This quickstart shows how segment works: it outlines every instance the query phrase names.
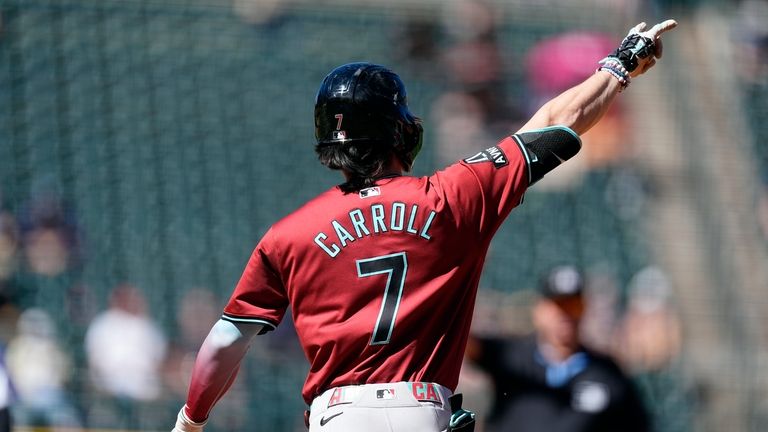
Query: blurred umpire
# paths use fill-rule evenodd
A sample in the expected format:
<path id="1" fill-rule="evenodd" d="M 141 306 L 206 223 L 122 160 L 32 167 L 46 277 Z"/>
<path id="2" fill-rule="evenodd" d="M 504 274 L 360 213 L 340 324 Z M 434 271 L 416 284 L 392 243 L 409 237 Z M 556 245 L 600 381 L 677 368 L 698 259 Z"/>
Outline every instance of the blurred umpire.
<path id="1" fill-rule="evenodd" d="M 553 432 L 588 432 L 615 431 L 644 432 L 650 430 L 648 414 L 633 384 L 612 359 L 592 351 L 582 345 L 579 335 L 579 328 L 585 307 L 584 300 L 584 276 L 573 266 L 561 266 L 553 269 L 541 280 L 539 294 L 532 310 L 534 333 L 526 336 L 507 339 L 473 338 L 467 355 L 491 376 L 495 387 L 495 404 L 489 420 L 489 430 L 493 432 L 507 431 L 522 432 L 544 431 Z"/>
<path id="2" fill-rule="evenodd" d="M 299 340 L 310 367 L 301 395 L 307 404 L 306 424 L 311 432 L 412 432 L 472 431 L 475 415 L 461 408 L 461 399 L 455 394 L 479 282 L 490 241 L 511 211 L 520 204 L 527 188 L 580 151 L 582 134 L 600 120 L 616 97 L 634 79 L 650 69 L 661 55 L 661 34 L 677 26 L 672 19 L 647 29 L 645 22 L 632 29 L 615 51 L 600 62 L 592 76 L 543 105 L 520 131 L 432 175 L 420 177 L 407 175 L 422 145 L 422 123 L 408 108 L 405 86 L 399 76 L 386 67 L 365 62 L 340 65 L 323 79 L 315 101 L 315 150 L 322 165 L 342 173 L 344 182 L 322 193 L 271 226 L 257 244 L 219 320 L 201 346 L 193 370 L 186 404 L 180 409 L 174 429 L 178 432 L 201 432 L 212 410 L 234 381 L 241 362 L 254 337 L 277 328 L 290 308 Z M 253 424 L 251 430 L 263 430 L 266 425 Z M 595 386 L 581 389 L 590 397 Z"/>

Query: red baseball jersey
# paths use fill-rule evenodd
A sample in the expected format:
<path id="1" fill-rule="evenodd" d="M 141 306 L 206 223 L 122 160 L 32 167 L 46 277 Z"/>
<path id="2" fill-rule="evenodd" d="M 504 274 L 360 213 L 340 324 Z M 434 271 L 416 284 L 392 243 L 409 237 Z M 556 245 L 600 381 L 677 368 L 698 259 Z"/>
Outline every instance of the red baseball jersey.
<path id="1" fill-rule="evenodd" d="M 526 152 L 512 136 L 496 145 L 428 177 L 399 176 L 379 180 L 376 186 L 346 195 L 334 186 L 272 226 L 256 247 L 222 317 L 231 321 L 261 323 L 273 328 L 279 324 L 289 306 L 310 368 L 302 393 L 306 403 L 325 390 L 342 385 L 407 381 L 433 381 L 454 390 L 457 384 L 483 264 L 492 236 L 512 209 L 520 203 L 530 180 Z"/>

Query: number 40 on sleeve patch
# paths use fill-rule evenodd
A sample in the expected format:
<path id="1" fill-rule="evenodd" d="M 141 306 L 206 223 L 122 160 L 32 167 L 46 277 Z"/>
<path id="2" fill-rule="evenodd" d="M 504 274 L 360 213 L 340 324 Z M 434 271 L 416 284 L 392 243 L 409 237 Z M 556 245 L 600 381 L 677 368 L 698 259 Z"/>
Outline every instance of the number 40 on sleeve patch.
<path id="1" fill-rule="evenodd" d="M 495 168 L 500 168 L 506 166 L 509 162 L 506 156 L 502 150 L 496 146 L 494 146 L 479 152 L 473 156 L 472 156 L 463 160 L 468 164 L 474 164 L 486 162 L 492 162 Z"/>

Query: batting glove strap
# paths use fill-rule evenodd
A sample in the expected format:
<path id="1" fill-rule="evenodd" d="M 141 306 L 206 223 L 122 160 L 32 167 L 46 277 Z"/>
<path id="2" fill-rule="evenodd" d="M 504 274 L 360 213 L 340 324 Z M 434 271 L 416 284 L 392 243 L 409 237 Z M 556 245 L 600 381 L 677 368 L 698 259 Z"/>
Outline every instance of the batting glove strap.
<path id="1" fill-rule="evenodd" d="M 176 422 L 172 432 L 202 432 L 207 420 L 200 422 L 195 422 L 188 418 L 185 412 L 185 407 L 182 407 L 178 414 Z"/>
<path id="2" fill-rule="evenodd" d="M 655 43 L 653 39 L 644 36 L 636 32 L 634 28 L 624 39 L 618 48 L 610 54 L 607 58 L 616 58 L 628 72 L 633 72 L 638 66 L 638 60 L 647 58 L 654 54 L 655 50 Z"/>

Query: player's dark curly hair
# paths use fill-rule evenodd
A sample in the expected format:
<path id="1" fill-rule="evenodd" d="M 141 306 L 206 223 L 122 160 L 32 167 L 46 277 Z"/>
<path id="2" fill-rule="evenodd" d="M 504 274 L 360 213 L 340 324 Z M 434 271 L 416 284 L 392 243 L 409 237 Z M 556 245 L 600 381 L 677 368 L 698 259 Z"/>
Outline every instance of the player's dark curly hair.
<path id="1" fill-rule="evenodd" d="M 371 141 L 351 141 L 332 145 L 317 145 L 315 150 L 321 163 L 331 169 L 346 171 L 349 175 L 348 181 L 338 186 L 345 193 L 353 193 L 375 185 L 376 180 L 384 174 L 392 155 L 395 151 L 392 147 Z M 410 162 L 406 165 L 410 168 Z M 402 156 L 398 156 L 403 160 Z"/>

